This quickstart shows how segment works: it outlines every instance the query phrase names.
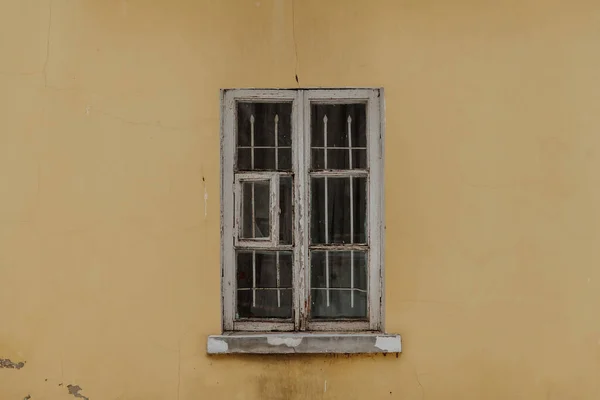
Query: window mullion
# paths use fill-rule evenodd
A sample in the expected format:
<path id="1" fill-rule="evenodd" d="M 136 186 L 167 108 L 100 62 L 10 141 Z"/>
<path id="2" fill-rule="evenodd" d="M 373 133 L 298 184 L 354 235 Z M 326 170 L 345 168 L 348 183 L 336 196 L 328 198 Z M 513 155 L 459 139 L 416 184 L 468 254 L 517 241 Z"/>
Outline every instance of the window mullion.
<path id="1" fill-rule="evenodd" d="M 293 152 L 295 172 L 296 174 L 294 195 L 295 197 L 295 233 L 294 237 L 296 245 L 296 258 L 297 262 L 294 263 L 294 282 L 295 304 L 294 310 L 295 320 L 295 325 L 297 330 L 305 330 L 307 325 L 307 280 L 306 271 L 308 238 L 307 231 L 307 201 L 306 174 L 307 176 L 306 160 L 305 127 L 304 129 L 305 111 L 304 90 L 298 90 L 294 106 L 293 137 Z"/>

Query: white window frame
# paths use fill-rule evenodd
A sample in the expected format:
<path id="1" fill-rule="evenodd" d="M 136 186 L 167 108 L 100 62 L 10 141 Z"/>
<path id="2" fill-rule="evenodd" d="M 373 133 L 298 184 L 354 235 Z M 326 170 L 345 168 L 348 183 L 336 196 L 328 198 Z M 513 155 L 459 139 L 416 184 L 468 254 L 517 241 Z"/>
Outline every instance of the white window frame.
<path id="1" fill-rule="evenodd" d="M 277 331 L 337 331 L 342 332 L 369 331 L 384 332 L 384 191 L 383 187 L 384 125 L 383 89 L 296 89 L 290 90 L 268 89 L 229 89 L 221 91 L 221 212 L 222 328 L 224 332 L 241 331 L 256 331 L 260 332 Z M 309 314 L 310 275 L 309 264 L 309 246 L 310 198 L 309 194 L 310 136 L 310 103 L 365 103 L 367 107 L 368 191 L 367 212 L 369 301 L 368 306 L 369 321 L 310 321 Z M 274 322 L 267 320 L 235 320 L 236 303 L 235 254 L 236 245 L 248 248 L 267 248 L 276 246 L 278 222 L 272 225 L 270 241 L 260 240 L 240 241 L 236 216 L 240 215 L 237 199 L 240 194 L 240 180 L 251 179 L 271 180 L 271 219 L 278 215 L 278 172 L 234 172 L 237 134 L 236 105 L 237 101 L 276 102 L 287 101 L 292 102 L 292 152 L 294 180 L 294 227 L 293 310 L 291 322 Z M 333 176 L 366 175 L 362 172 L 342 171 L 344 172 L 325 171 L 318 174 Z"/>

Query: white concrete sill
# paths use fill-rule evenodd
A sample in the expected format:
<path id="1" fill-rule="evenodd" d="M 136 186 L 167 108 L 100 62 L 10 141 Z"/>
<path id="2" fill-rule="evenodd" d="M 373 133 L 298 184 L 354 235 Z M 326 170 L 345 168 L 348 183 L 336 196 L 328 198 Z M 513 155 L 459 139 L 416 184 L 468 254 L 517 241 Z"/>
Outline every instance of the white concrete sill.
<path id="1" fill-rule="evenodd" d="M 396 334 L 376 333 L 310 333 L 290 332 L 280 333 L 274 332 L 264 333 L 232 332 L 219 335 L 212 335 L 208 337 L 207 346 L 208 355 L 231 354 L 363 354 L 386 353 L 401 353 L 401 336 Z"/>

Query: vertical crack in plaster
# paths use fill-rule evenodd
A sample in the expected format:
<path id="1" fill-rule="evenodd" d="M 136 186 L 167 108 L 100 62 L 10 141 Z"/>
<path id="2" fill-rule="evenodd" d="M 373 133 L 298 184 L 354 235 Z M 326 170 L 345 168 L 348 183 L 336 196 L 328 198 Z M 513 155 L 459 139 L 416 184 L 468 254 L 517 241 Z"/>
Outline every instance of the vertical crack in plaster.
<path id="1" fill-rule="evenodd" d="M 50 50 L 50 38 L 52 23 L 52 12 L 53 0 L 49 0 L 49 17 L 47 31 L 46 51 L 45 60 L 43 66 L 43 72 L 44 88 L 47 88 L 47 68 L 49 60 Z"/>
<path id="2" fill-rule="evenodd" d="M 207 217 L 207 210 L 208 194 L 207 190 L 204 175 L 202 178 L 204 190 L 204 219 L 208 218 Z"/>
<path id="3" fill-rule="evenodd" d="M 295 67 L 294 65 L 295 75 L 295 79 L 299 88 L 300 85 L 299 83 L 298 70 L 298 63 L 299 65 L 298 58 L 297 45 L 295 29 L 296 22 L 295 13 L 295 0 L 291 0 L 292 12 L 292 36 L 294 48 L 294 59 Z"/>
<path id="4" fill-rule="evenodd" d="M 179 340 L 178 345 L 178 373 L 177 392 L 177 400 L 181 399 L 180 398 L 180 392 L 181 376 L 180 378 L 181 372 L 181 343 Z"/>
<path id="5" fill-rule="evenodd" d="M 413 368 L 415 373 L 415 377 L 418 385 L 421 392 L 421 399 L 424 400 L 425 396 L 424 389 L 420 381 L 419 374 L 416 368 L 413 364 Z"/>

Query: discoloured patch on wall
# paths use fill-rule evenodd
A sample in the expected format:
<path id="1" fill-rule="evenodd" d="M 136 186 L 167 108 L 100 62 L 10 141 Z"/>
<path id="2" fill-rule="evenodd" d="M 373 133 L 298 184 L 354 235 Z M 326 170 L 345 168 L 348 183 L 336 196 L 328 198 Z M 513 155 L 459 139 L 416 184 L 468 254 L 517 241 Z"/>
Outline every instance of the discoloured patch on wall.
<path id="1" fill-rule="evenodd" d="M 79 385 L 72 385 L 68 384 L 67 387 L 69 394 L 70 394 L 77 398 L 80 398 L 84 400 L 89 400 L 89 398 L 79 393 L 82 389 Z"/>
<path id="2" fill-rule="evenodd" d="M 9 359 L 0 359 L 0 368 L 15 369 L 20 369 L 24 367 L 25 366 L 25 362 L 19 362 L 15 363 Z"/>

